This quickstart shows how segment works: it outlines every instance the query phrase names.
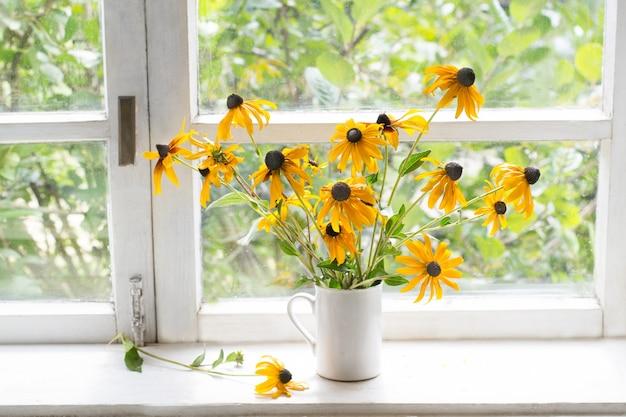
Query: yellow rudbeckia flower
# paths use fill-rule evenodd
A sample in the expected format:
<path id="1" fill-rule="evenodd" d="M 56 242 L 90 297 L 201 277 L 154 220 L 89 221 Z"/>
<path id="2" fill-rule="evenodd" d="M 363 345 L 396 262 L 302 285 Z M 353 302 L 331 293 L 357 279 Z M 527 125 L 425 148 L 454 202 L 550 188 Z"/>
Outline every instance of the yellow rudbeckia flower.
<path id="1" fill-rule="evenodd" d="M 270 117 L 270 113 L 260 107 L 263 105 L 276 109 L 278 108 L 275 104 L 266 100 L 252 100 L 246 101 L 240 96 L 236 94 L 231 94 L 227 99 L 227 107 L 229 110 L 223 119 L 219 123 L 216 138 L 218 140 L 227 140 L 232 139 L 231 130 L 231 125 L 245 127 L 250 136 L 253 132 L 253 125 L 251 116 L 255 118 L 259 126 L 259 130 L 262 130 L 264 126 L 268 124 Z"/>
<path id="2" fill-rule="evenodd" d="M 318 214 L 318 223 L 323 223 L 326 216 L 330 213 L 332 227 L 336 232 L 340 232 L 340 223 L 349 233 L 353 232 L 353 227 L 361 231 L 364 226 L 373 225 L 375 221 L 378 211 L 375 207 L 376 201 L 372 188 L 365 181 L 365 177 L 352 177 L 320 188 L 320 203 L 324 203 Z"/>
<path id="3" fill-rule="evenodd" d="M 394 149 L 397 149 L 399 142 L 398 128 L 402 128 L 408 135 L 412 136 L 415 131 L 426 134 L 428 133 L 428 122 L 419 113 L 422 111 L 416 110 L 408 110 L 403 116 L 398 119 L 394 119 L 393 115 L 383 113 L 378 116 L 377 123 L 383 125 L 382 132 L 384 136 Z"/>
<path id="4" fill-rule="evenodd" d="M 497 232 L 498 228 L 505 229 L 508 225 L 506 217 L 504 215 L 507 210 L 507 206 L 504 200 L 504 189 L 500 189 L 485 196 L 484 199 L 486 206 L 479 208 L 475 211 L 475 215 L 488 215 L 482 226 L 487 226 L 492 222 L 492 226 L 489 235 L 492 236 Z M 493 191 L 496 188 L 490 181 L 486 180 L 488 185 L 483 188 L 487 192 Z"/>
<path id="5" fill-rule="evenodd" d="M 351 258 L 352 257 L 359 252 L 356 246 L 356 236 L 351 232 L 339 225 L 339 231 L 334 230 L 331 223 L 327 223 L 326 226 L 321 226 L 320 228 L 323 234 L 323 240 L 327 246 L 329 251 L 331 261 L 336 260 L 338 265 L 340 265 L 344 263 L 347 257 L 347 252 Z"/>
<path id="6" fill-rule="evenodd" d="M 519 213 L 525 215 L 524 219 L 528 219 L 532 214 L 534 210 L 534 203 L 531 191 L 531 185 L 535 184 L 540 178 L 540 170 L 534 167 L 528 167 L 524 168 L 510 163 L 502 163 L 492 168 L 491 176 L 495 178 L 496 185 L 501 185 L 507 193 L 504 201 L 513 203 L 514 209 Z"/>
<path id="7" fill-rule="evenodd" d="M 424 192 L 431 191 L 428 201 L 428 207 L 433 208 L 436 202 L 442 197 L 439 209 L 443 209 L 446 213 L 452 211 L 456 206 L 457 201 L 463 206 L 468 204 L 456 182 L 461 177 L 463 169 L 461 165 L 455 162 L 450 162 L 445 165 L 433 158 L 426 157 L 422 159 L 435 164 L 438 168 L 433 171 L 425 172 L 415 177 L 416 182 L 427 177 L 432 177 L 426 185 L 420 190 Z"/>
<path id="8" fill-rule="evenodd" d="M 433 77 L 439 77 L 429 86 L 423 90 L 424 94 L 434 94 L 435 90 L 440 89 L 446 92 L 436 106 L 439 109 L 448 106 L 454 98 L 457 98 L 457 107 L 455 118 L 458 118 L 463 110 L 469 119 L 475 121 L 477 117 L 477 112 L 484 103 L 484 98 L 477 89 L 474 84 L 475 80 L 475 74 L 473 69 L 467 67 L 459 69 L 451 65 L 437 65 L 429 67 L 425 70 L 426 76 L 423 82 L 428 83 Z"/>
<path id="9" fill-rule="evenodd" d="M 167 145 L 156 145 L 157 151 L 145 151 L 143 154 L 144 158 L 151 160 L 158 159 L 153 172 L 154 192 L 155 195 L 161 194 L 162 189 L 161 185 L 161 181 L 163 173 L 167 176 L 174 185 L 178 186 L 179 182 L 173 167 L 175 161 L 174 156 L 179 155 L 188 159 L 192 154 L 190 150 L 179 146 L 190 139 L 193 134 L 198 134 L 194 130 L 184 133 L 184 119 L 180 131 Z"/>
<path id="10" fill-rule="evenodd" d="M 265 157 L 265 161 L 256 172 L 249 177 L 254 180 L 254 187 L 262 182 L 271 180 L 270 189 L 270 208 L 275 207 L 279 200 L 284 199 L 283 192 L 284 188 L 281 179 L 281 174 L 285 177 L 292 188 L 298 195 L 303 196 L 305 191 L 305 183 L 312 183 L 310 175 L 301 168 L 302 160 L 308 158 L 308 145 L 301 145 L 294 148 L 284 148 L 282 151 L 274 150 L 268 152 Z"/>
<path id="11" fill-rule="evenodd" d="M 401 255 L 395 257 L 396 261 L 406 266 L 397 268 L 396 273 L 413 276 L 409 281 L 407 285 L 399 291 L 406 292 L 410 291 L 414 288 L 421 282 L 421 286 L 418 296 L 414 302 L 418 302 L 422 300 L 425 295 L 426 290 L 429 289 L 430 293 L 429 302 L 435 295 L 438 300 L 443 297 L 442 283 L 458 291 L 459 287 L 457 283 L 450 280 L 460 278 L 463 274 L 454 268 L 464 262 L 462 257 L 451 258 L 451 253 L 447 248 L 446 242 L 440 242 L 433 254 L 431 241 L 427 234 L 423 235 L 424 242 L 418 241 L 408 241 L 405 245 L 412 255 Z"/>
<path id="12" fill-rule="evenodd" d="M 308 385 L 303 382 L 298 382 L 292 381 L 292 374 L 286 369 L 281 361 L 269 355 L 264 355 L 256 365 L 255 374 L 267 377 L 266 381 L 256 385 L 255 392 L 264 395 L 269 395 L 275 399 L 282 395 L 291 397 L 290 390 L 302 391 L 308 389 Z"/>
<path id="13" fill-rule="evenodd" d="M 362 172 L 365 166 L 370 173 L 378 172 L 378 165 L 377 160 L 381 160 L 383 156 L 378 146 L 386 146 L 386 142 L 380 135 L 380 125 L 376 124 L 355 123 L 353 119 L 349 119 L 345 124 L 337 124 L 335 132 L 331 138 L 331 142 L 339 141 L 331 150 L 329 157 L 330 162 L 340 157 L 338 168 L 341 172 L 346 169 L 348 162 L 352 162 L 351 168 L 352 176 Z"/>

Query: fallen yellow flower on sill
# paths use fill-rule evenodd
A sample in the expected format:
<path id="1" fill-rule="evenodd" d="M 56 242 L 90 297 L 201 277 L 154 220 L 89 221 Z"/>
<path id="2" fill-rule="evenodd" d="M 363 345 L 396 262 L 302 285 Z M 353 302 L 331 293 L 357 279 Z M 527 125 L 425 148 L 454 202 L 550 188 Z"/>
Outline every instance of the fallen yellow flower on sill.
<path id="1" fill-rule="evenodd" d="M 255 390 L 258 394 L 270 396 L 275 399 L 284 394 L 288 397 L 292 397 L 288 389 L 302 391 L 308 389 L 308 383 L 292 381 L 292 375 L 284 366 L 283 362 L 269 355 L 264 355 L 256 365 L 255 374 L 266 376 L 268 380 L 256 385 Z"/>

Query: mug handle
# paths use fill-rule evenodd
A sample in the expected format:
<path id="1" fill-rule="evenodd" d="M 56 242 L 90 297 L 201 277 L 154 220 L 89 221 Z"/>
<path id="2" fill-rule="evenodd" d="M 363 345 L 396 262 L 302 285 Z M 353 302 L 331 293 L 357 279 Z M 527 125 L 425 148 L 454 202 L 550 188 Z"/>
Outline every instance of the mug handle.
<path id="1" fill-rule="evenodd" d="M 315 297 L 307 293 L 297 293 L 292 296 L 289 300 L 287 304 L 287 313 L 289 318 L 292 322 L 296 328 L 302 335 L 306 341 L 310 346 L 315 356 L 316 340 L 311 334 L 301 323 L 297 318 L 293 310 L 294 302 L 299 299 L 307 301 L 310 305 L 312 311 L 314 311 L 315 305 Z"/>

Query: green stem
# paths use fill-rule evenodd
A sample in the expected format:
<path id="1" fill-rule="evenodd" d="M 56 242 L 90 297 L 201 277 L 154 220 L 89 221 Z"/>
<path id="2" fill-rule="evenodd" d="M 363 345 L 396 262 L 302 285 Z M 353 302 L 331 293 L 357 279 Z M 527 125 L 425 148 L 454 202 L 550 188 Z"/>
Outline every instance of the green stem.
<path id="1" fill-rule="evenodd" d="M 163 357 L 157 355 L 135 346 L 136 350 L 144 354 L 145 355 L 161 361 L 165 362 L 179 366 L 192 370 L 205 373 L 221 376 L 260 376 L 255 374 L 248 374 L 230 373 L 218 371 L 211 369 L 203 369 L 189 365 L 176 361 Z"/>
<path id="2" fill-rule="evenodd" d="M 411 239 L 418 234 L 423 232 L 426 230 L 439 230 L 444 228 L 445 226 L 430 227 L 437 223 L 454 212 L 460 212 L 464 207 L 458 207 L 451 211 L 443 214 L 427 223 L 415 231 L 410 233 L 403 239 L 397 243 L 394 247 L 398 248 L 407 241 Z M 470 206 L 475 202 L 482 199 L 487 196 L 494 193 L 504 187 L 499 186 L 480 195 L 475 197 L 468 201 L 466 207 Z M 460 220 L 452 224 L 456 224 L 454 225 L 467 223 L 467 221 Z M 477 216 L 470 218 L 474 221 L 482 216 Z"/>
<path id="3" fill-rule="evenodd" d="M 199 171 L 197 167 L 189 163 L 177 155 L 172 155 L 172 159 L 177 162 L 190 168 L 194 170 L 195 171 Z"/>
<path id="4" fill-rule="evenodd" d="M 414 152 L 424 133 L 420 132 L 416 139 L 414 141 L 407 155 L 404 160 L 408 161 L 409 158 Z M 391 192 L 387 205 L 391 205 L 391 203 L 399 185 L 402 176 L 398 175 Z M 440 108 L 436 108 L 434 112 L 431 115 L 427 122 L 428 127 L 430 128 L 430 124 L 433 119 L 438 112 Z"/>
<path id="5" fill-rule="evenodd" d="M 258 156 L 261 160 L 262 161 L 264 161 L 261 151 L 256 142 L 252 134 L 249 135 L 252 144 Z"/>

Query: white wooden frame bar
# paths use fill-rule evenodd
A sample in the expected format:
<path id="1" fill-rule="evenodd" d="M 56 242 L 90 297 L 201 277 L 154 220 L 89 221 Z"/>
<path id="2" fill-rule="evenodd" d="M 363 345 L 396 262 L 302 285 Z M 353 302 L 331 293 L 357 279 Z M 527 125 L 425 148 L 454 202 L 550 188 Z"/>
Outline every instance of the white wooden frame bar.
<path id="1" fill-rule="evenodd" d="M 476 122 L 454 119 L 452 110 L 441 110 L 431 124 L 429 132 L 421 140 L 425 142 L 436 141 L 483 141 L 506 142 L 558 140 L 568 141 L 609 139 L 611 135 L 612 122 L 602 109 L 485 109 L 480 111 L 480 119 Z M 312 142 L 329 143 L 329 139 L 337 124 L 342 123 L 351 118 L 360 121 L 376 120 L 378 113 L 366 112 L 281 112 L 272 112 L 270 122 L 270 126 L 261 131 L 255 131 L 255 139 L 259 143 Z M 214 115 L 200 115 L 195 118 L 193 128 L 212 137 L 217 133 L 217 124 L 225 112 Z M 239 143 L 248 143 L 249 139 L 244 129 L 236 128 L 232 130 L 235 141 Z M 401 130 L 400 139 L 406 141 L 414 140 Z M 403 114 L 403 111 L 393 111 L 394 116 Z M 429 117 L 432 112 L 424 111 L 425 118 Z M 303 133 L 303 125 L 306 125 L 306 134 Z"/>

